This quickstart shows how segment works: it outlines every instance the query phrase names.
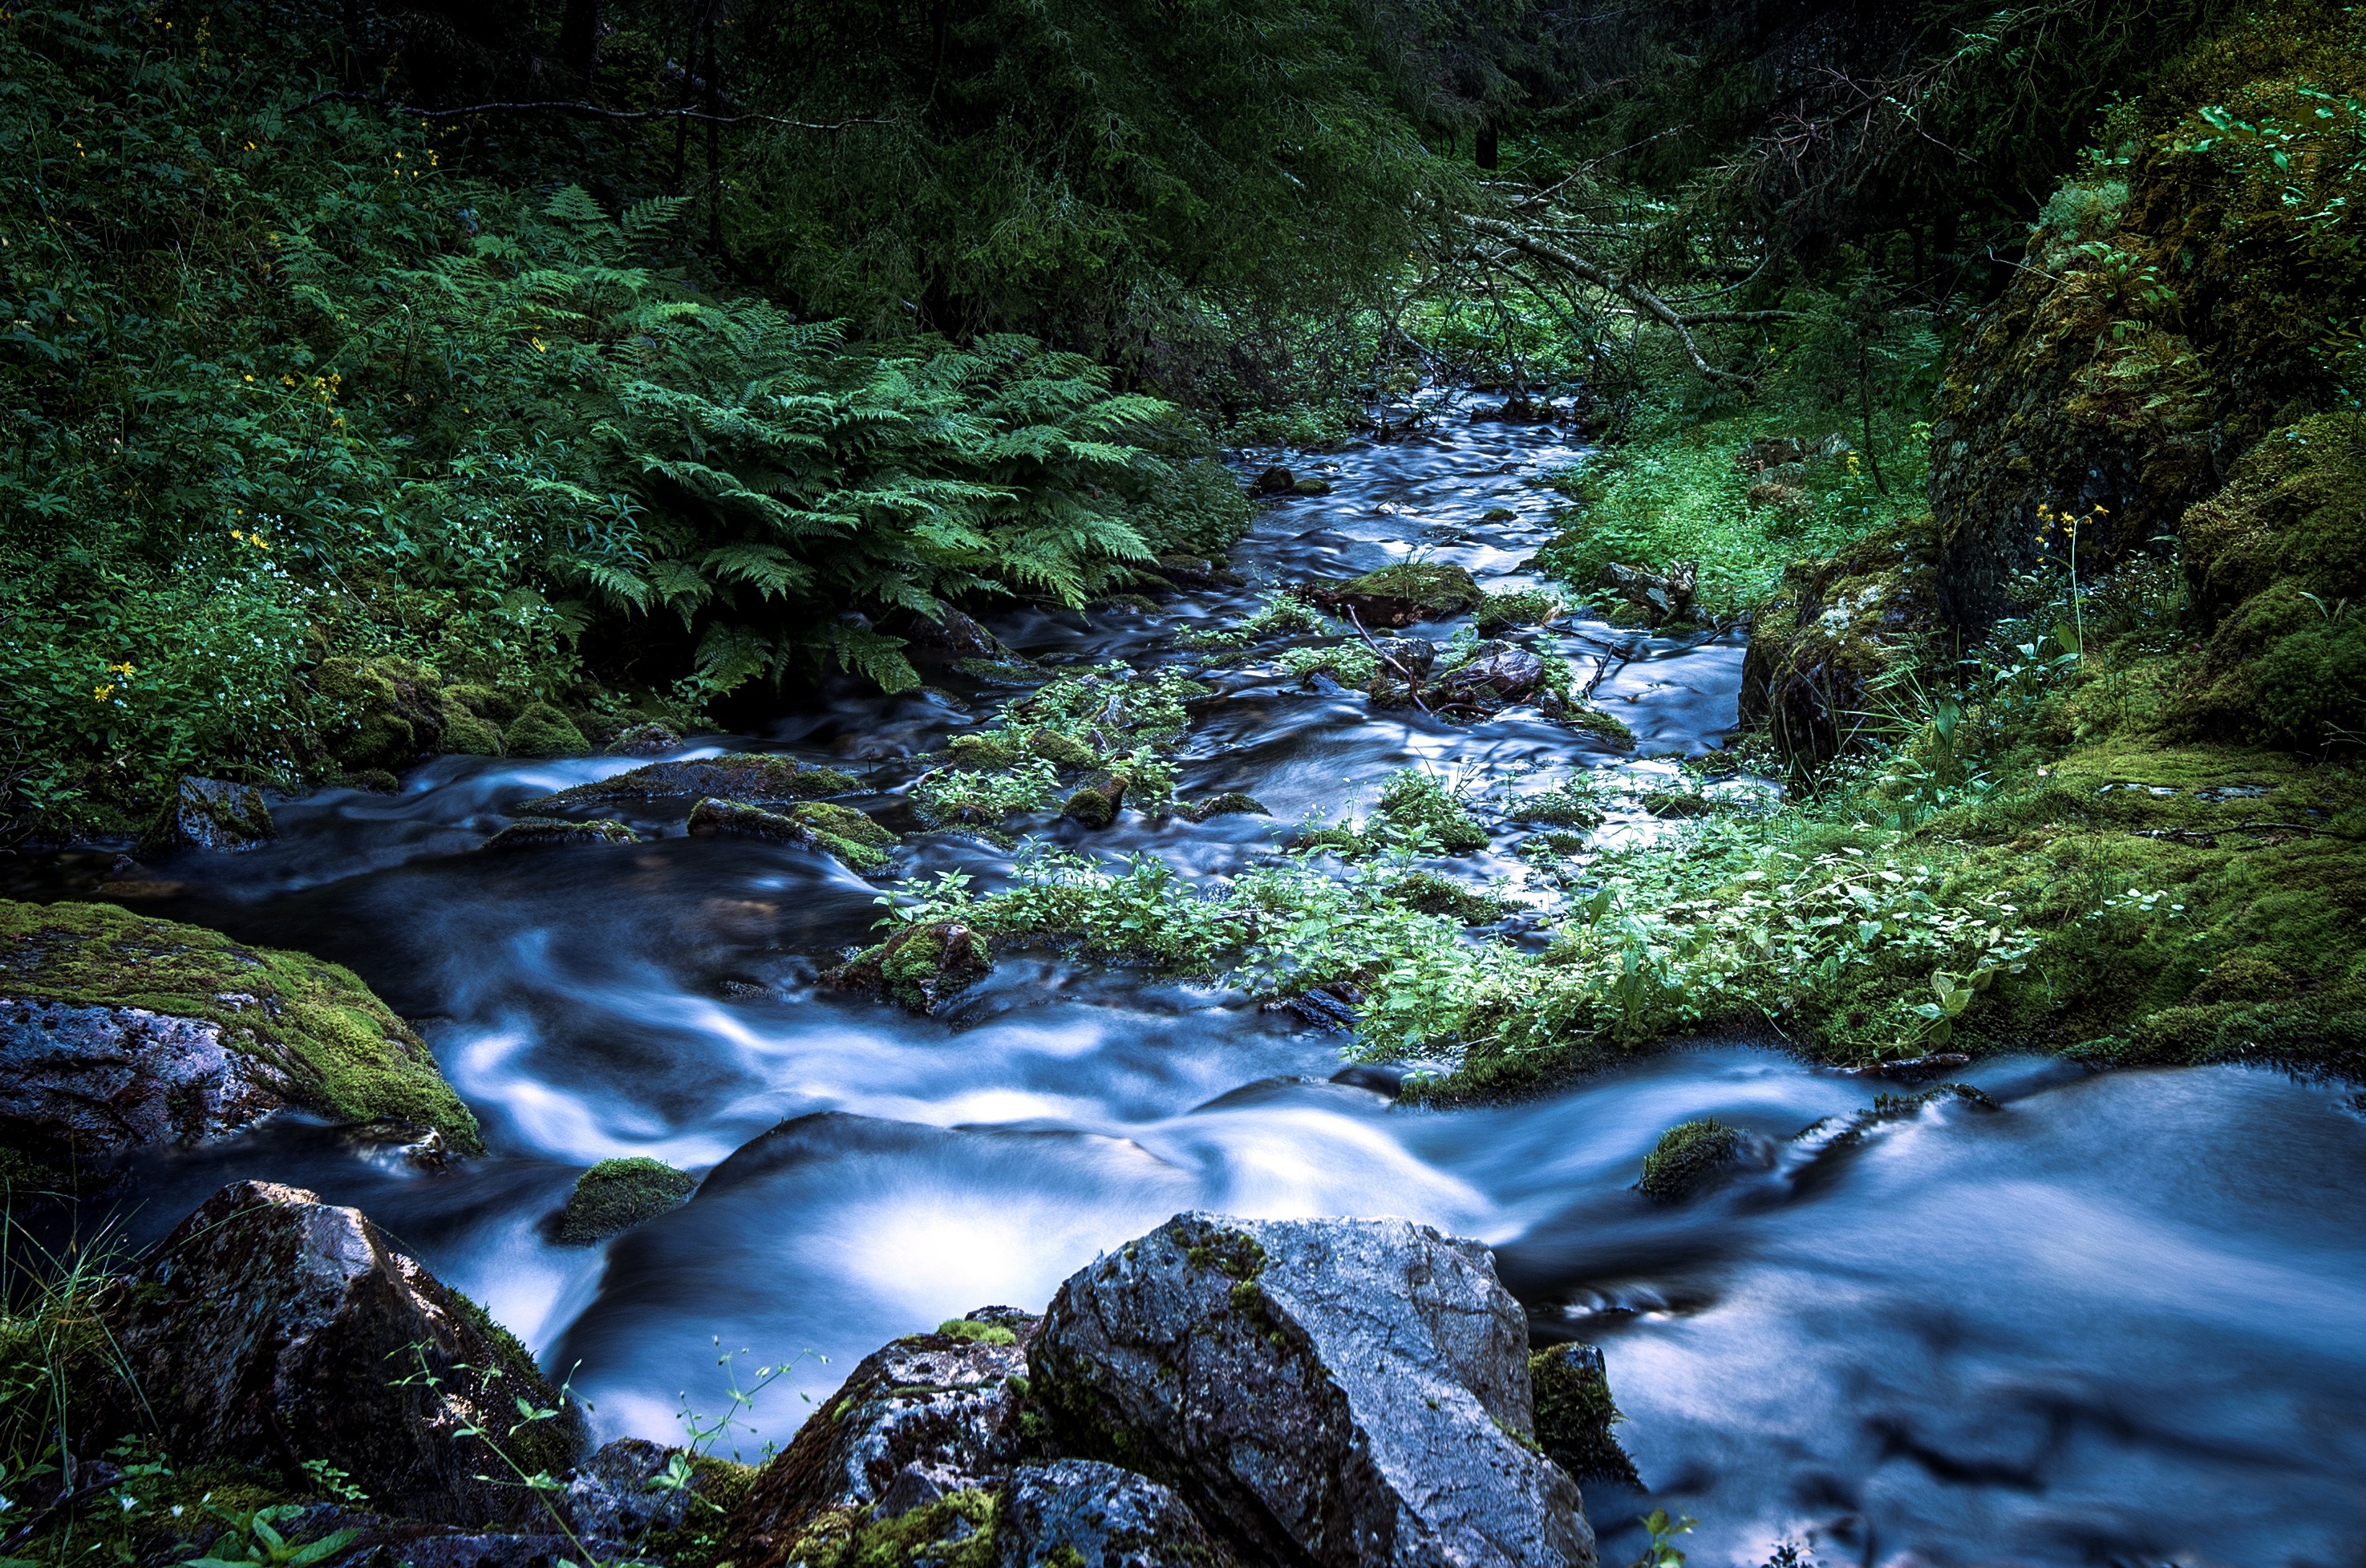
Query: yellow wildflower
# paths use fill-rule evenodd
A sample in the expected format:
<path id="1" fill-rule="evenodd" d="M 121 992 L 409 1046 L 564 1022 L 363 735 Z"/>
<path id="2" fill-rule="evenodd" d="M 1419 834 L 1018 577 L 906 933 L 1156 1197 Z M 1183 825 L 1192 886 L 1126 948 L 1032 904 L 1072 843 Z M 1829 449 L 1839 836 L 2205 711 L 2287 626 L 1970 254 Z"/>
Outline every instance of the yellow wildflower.
<path id="1" fill-rule="evenodd" d="M 102 683 L 93 688 L 93 701 L 102 704 L 107 702 L 113 694 L 115 688 L 112 683 Z"/>

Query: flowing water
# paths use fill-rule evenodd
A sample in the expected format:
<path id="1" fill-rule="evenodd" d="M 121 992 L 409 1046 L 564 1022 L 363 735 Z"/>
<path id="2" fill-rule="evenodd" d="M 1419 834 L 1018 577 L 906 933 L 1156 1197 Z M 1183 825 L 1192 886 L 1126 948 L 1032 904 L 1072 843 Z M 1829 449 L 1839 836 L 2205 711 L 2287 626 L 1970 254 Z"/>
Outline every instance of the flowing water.
<path id="1" fill-rule="evenodd" d="M 1631 1559 L 1649 1507 L 1695 1515 L 1694 1562 L 1755 1564 L 1787 1536 L 1830 1564 L 2366 1564 L 2366 1122 L 2345 1090 L 2242 1067 L 2094 1075 L 2045 1060 L 1986 1061 L 1968 1073 L 2002 1108 L 1936 1107 L 1850 1144 L 1789 1135 L 1867 1105 L 1876 1086 L 1745 1039 L 1678 1049 L 1520 1104 L 1447 1112 L 1392 1110 L 1387 1073 L 1341 1067 L 1342 1039 L 1222 990 L 1034 952 L 1006 955 L 993 977 L 934 1020 L 814 987 L 817 971 L 868 935 L 879 887 L 806 849 L 681 836 L 679 802 L 638 822 L 671 835 L 637 845 L 477 853 L 515 803 L 638 761 L 444 759 L 410 774 L 398 796 L 327 792 L 279 808 L 280 842 L 245 856 L 185 856 L 146 873 L 184 886 L 141 907 L 348 963 L 423 1029 L 495 1152 L 434 1174 L 295 1119 L 141 1168 L 132 1227 L 152 1237 L 223 1180 L 265 1176 L 358 1205 L 518 1333 L 594 1403 L 599 1432 L 678 1438 L 682 1410 L 717 1416 L 760 1364 L 789 1364 L 734 1436 L 743 1451 L 786 1437 L 857 1359 L 886 1339 L 993 1302 L 1040 1309 L 1066 1273 L 1186 1207 L 1261 1215 L 1402 1214 L 1491 1242 L 1539 1338 L 1600 1342 L 1647 1494 L 1588 1487 L 1606 1563 Z M 1184 795 L 1249 790 L 1276 816 L 1041 828 L 1073 849 L 1160 854 L 1196 876 L 1238 870 L 1309 812 L 1367 806 L 1388 773 L 1416 763 L 1502 778 L 1616 757 L 1523 709 L 1468 729 L 1287 684 L 1253 668 L 1212 671 L 1185 755 Z M 1537 474 L 1583 458 L 1551 429 L 1475 425 L 1318 459 L 1335 492 L 1270 507 L 1232 562 L 1253 580 L 1346 575 L 1423 552 L 1508 588 L 1549 528 Z M 705 738 L 683 755 L 760 746 L 859 770 L 876 795 L 859 803 L 906 830 L 916 755 L 988 716 L 1000 693 L 884 697 L 829 691 L 760 736 Z M 1652 753 L 1705 750 L 1733 723 L 1742 646 L 1731 634 L 1677 644 L 1580 623 L 1559 640 Z M 584 1165 L 647 1154 L 705 1175 L 694 1201 L 601 1249 L 556 1246 L 548 1223 Z M 1190 595 L 1165 614 L 1017 615 L 997 627 L 1050 663 L 1181 661 L 1171 634 L 1249 607 L 1246 591 Z M 1665 1126 L 1707 1113 L 1761 1135 L 1757 1168 L 1692 1204 L 1654 1205 L 1631 1190 L 1642 1156 Z M 972 840 L 913 833 L 900 874 L 963 867 L 990 887 L 1010 862 Z M 43 873 L 51 894 L 94 888 L 107 857 L 67 857 Z M 1508 829 L 1463 872 L 1520 873 Z"/>

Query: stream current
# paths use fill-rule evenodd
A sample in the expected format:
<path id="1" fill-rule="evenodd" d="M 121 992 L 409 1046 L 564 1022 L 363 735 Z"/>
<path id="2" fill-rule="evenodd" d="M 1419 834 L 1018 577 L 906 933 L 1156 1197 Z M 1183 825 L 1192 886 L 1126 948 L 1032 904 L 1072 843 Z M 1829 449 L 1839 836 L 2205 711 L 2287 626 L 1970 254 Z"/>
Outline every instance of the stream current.
<path id="1" fill-rule="evenodd" d="M 1646 1493 L 1586 1486 L 1606 1565 L 1632 1559 L 1650 1507 L 1696 1517 L 1696 1564 L 1757 1564 L 1786 1537 L 1828 1564 L 2366 1564 L 2366 1122 L 2346 1090 L 2243 1067 L 2094 1074 L 2045 1059 L 1988 1059 L 1966 1073 L 2003 1108 L 1935 1107 L 1846 1146 L 1785 1141 L 1808 1124 L 1865 1107 L 1880 1082 L 1805 1066 L 1769 1038 L 1684 1046 L 1510 1106 L 1448 1111 L 1393 1111 L 1386 1074 L 1342 1068 L 1342 1038 L 1219 988 L 1024 951 L 935 1019 L 815 987 L 816 973 L 869 933 L 881 887 L 803 848 L 682 836 L 682 801 L 626 817 L 653 842 L 479 854 L 516 803 L 645 761 L 441 759 L 410 773 L 394 797 L 331 790 L 277 808 L 280 840 L 245 856 L 184 855 L 155 870 L 180 889 L 136 907 L 347 963 L 424 1032 L 493 1152 L 434 1174 L 292 1117 L 201 1150 L 145 1159 L 129 1201 L 133 1239 L 151 1240 L 225 1180 L 265 1177 L 356 1205 L 513 1328 L 594 1404 L 597 1433 L 681 1440 L 682 1410 L 718 1416 L 759 1365 L 791 1363 L 717 1451 L 783 1442 L 861 1357 L 888 1339 L 994 1302 L 1040 1310 L 1069 1271 L 1188 1207 L 1266 1216 L 1400 1214 L 1489 1241 L 1538 1339 L 1600 1343 Z M 1368 810 L 1384 777 L 1415 763 L 1497 780 L 1581 764 L 1648 768 L 1521 708 L 1468 728 L 1303 688 L 1256 665 L 1212 670 L 1182 757 L 1185 797 L 1245 789 L 1275 815 L 1152 822 L 1132 812 L 1098 834 L 1047 817 L 1036 830 L 1090 853 L 1156 852 L 1197 878 L 1244 868 L 1312 811 Z M 1479 424 L 1313 459 L 1335 492 L 1268 507 L 1231 563 L 1254 581 L 1351 575 L 1421 552 L 1505 590 L 1550 532 L 1549 498 L 1528 480 L 1583 457 L 1554 429 Z M 926 752 L 1010 694 L 945 678 L 961 700 L 830 688 L 760 735 L 699 738 L 677 756 L 761 748 L 850 768 L 876 794 L 854 801 L 908 835 L 898 874 L 962 868 L 993 887 L 1010 858 L 971 839 L 921 833 L 904 798 Z M 1741 639 L 1661 640 L 1578 622 L 1544 639 L 1590 671 L 1615 648 L 1594 699 L 1633 727 L 1643 756 L 1709 750 L 1735 722 Z M 1186 594 L 1163 613 L 1016 614 L 993 623 L 1012 646 L 1057 668 L 1110 660 L 1205 668 L 1172 635 L 1251 608 L 1256 589 Z M 705 1177 L 693 1202 L 601 1248 L 558 1247 L 548 1224 L 582 1167 L 619 1155 L 650 1155 Z M 1686 1205 L 1651 1204 L 1630 1189 L 1659 1132 L 1708 1114 L 1763 1136 L 1761 1167 Z M 107 856 L 68 856 L 47 871 L 46 894 L 90 894 Z M 1492 850 L 1441 869 L 1520 874 L 1502 823 Z"/>

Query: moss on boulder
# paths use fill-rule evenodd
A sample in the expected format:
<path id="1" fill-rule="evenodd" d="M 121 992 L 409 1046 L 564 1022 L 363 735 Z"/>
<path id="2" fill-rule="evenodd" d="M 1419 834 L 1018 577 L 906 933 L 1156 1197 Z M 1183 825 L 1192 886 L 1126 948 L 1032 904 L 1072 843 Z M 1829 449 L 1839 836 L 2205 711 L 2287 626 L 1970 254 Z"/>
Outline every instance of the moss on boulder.
<path id="1" fill-rule="evenodd" d="M 850 793 L 860 787 L 856 779 L 839 770 L 809 765 L 786 756 L 752 754 L 654 763 L 525 802 L 515 809 L 543 815 L 587 806 L 702 795 L 742 804 L 771 805 Z"/>
<path id="2" fill-rule="evenodd" d="M 638 841 L 639 835 L 626 824 L 612 819 L 580 821 L 537 817 L 518 818 L 494 834 L 484 846 L 488 850 L 566 845 L 600 844 Z"/>
<path id="3" fill-rule="evenodd" d="M 860 811 L 823 802 L 797 802 L 776 810 L 709 797 L 697 802 L 688 818 L 687 829 L 693 836 L 732 836 L 810 844 L 832 854 L 858 871 L 878 871 L 889 863 L 888 851 L 899 841 L 898 837 Z"/>
<path id="4" fill-rule="evenodd" d="M 1456 565 L 1434 563 L 1406 563 L 1382 569 L 1349 581 L 1317 591 L 1312 597 L 1324 608 L 1341 615 L 1351 613 L 1366 626 L 1405 626 L 1419 621 L 1447 618 L 1479 607 L 1488 597 L 1467 569 Z"/>
<path id="5" fill-rule="evenodd" d="M 602 1159 L 583 1173 L 570 1192 L 558 1226 L 559 1240 L 571 1245 L 588 1245 L 607 1238 L 669 1212 L 687 1201 L 698 1185 L 697 1178 L 648 1156 Z"/>
<path id="6" fill-rule="evenodd" d="M 931 1014 L 959 992 L 993 971 L 993 958 L 986 938 L 956 920 L 908 926 L 849 962 L 823 973 L 822 983 L 844 988 L 875 988 L 911 1011 Z"/>
<path id="7" fill-rule="evenodd" d="M 1572 1342 L 1530 1354 L 1527 1364 L 1534 1403 L 1536 1441 L 1542 1451 L 1581 1483 L 1606 1481 L 1640 1490 L 1640 1478 L 1610 1428 L 1624 1418 L 1613 1400 L 1601 1351 L 1594 1346 Z"/>
<path id="8" fill-rule="evenodd" d="M 508 755 L 535 759 L 588 754 L 592 745 L 567 713 L 549 704 L 537 702 L 524 706 L 508 727 L 501 739 Z"/>
<path id="9" fill-rule="evenodd" d="M 1739 712 L 1744 725 L 1765 722 L 1778 754 L 1800 766 L 1828 761 L 1858 738 L 1873 682 L 1911 655 L 1917 637 L 1933 627 L 1937 603 L 1937 535 L 1928 517 L 1885 527 L 1829 558 L 1798 562 L 1787 569 L 1776 594 L 1755 613 L 1743 672 Z"/>
<path id="10" fill-rule="evenodd" d="M 1699 1119 L 1681 1123 L 1665 1131 L 1646 1158 L 1638 1189 L 1649 1197 L 1673 1201 L 1688 1195 L 1741 1156 L 1742 1145 L 1741 1134 L 1735 1129 L 1713 1119 Z"/>
<path id="11" fill-rule="evenodd" d="M 439 697 L 440 677 L 430 668 L 396 658 L 367 660 L 336 657 L 322 661 L 314 682 L 330 712 L 321 729 L 332 758 L 348 769 L 400 768 L 439 749 L 445 725 L 445 707 Z"/>
<path id="12" fill-rule="evenodd" d="M 440 1073 L 422 1040 L 349 970 L 298 953 L 244 945 L 211 930 L 139 916 L 105 904 L 38 905 L 0 900 L 0 997 L 18 1005 L 46 1003 L 78 1010 L 127 1010 L 210 1025 L 236 1067 L 280 1102 L 342 1122 L 389 1122 L 434 1130 L 456 1153 L 482 1152 L 477 1122 Z"/>

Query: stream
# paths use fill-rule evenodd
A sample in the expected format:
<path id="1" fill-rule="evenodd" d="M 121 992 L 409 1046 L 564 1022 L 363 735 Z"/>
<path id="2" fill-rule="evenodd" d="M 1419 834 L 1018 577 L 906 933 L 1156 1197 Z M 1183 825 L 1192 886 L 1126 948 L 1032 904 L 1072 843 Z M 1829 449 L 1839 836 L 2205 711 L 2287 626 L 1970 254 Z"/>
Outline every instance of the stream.
<path id="1" fill-rule="evenodd" d="M 357 1206 L 512 1328 L 593 1405 L 595 1431 L 681 1441 L 685 1410 L 711 1424 L 764 1367 L 787 1367 L 716 1444 L 749 1458 L 793 1429 L 881 1342 L 994 1302 L 1040 1310 L 1067 1273 L 1188 1207 L 1265 1216 L 1398 1214 L 1489 1241 L 1539 1341 L 1600 1343 L 1646 1493 L 1586 1486 L 1606 1565 L 1630 1562 L 1655 1506 L 1701 1521 L 1684 1544 L 1696 1564 L 1758 1564 L 1786 1537 L 1828 1564 L 2366 1564 L 2366 1120 L 2347 1089 L 2240 1066 L 2096 1074 L 2050 1059 L 1986 1059 L 1965 1073 L 2001 1106 L 1935 1105 L 1852 1143 L 1791 1136 L 1896 1086 L 1804 1066 L 1770 1037 L 1688 1044 L 1518 1104 L 1448 1111 L 1392 1110 L 1390 1074 L 1342 1066 L 1343 1037 L 1223 989 L 1024 949 L 938 1018 L 815 986 L 817 973 L 868 937 L 883 886 L 806 848 L 682 836 L 681 802 L 625 818 L 662 838 L 637 844 L 479 853 L 516 803 L 648 761 L 445 758 L 412 771 L 394 796 L 331 790 L 276 807 L 280 840 L 244 856 L 185 854 L 151 869 L 180 888 L 135 907 L 349 964 L 424 1032 L 494 1152 L 434 1174 L 290 1115 L 237 1139 L 143 1161 L 126 1203 L 133 1239 L 151 1240 L 226 1180 L 265 1177 Z M 1268 505 L 1231 561 L 1253 586 L 1186 594 L 1162 612 L 1011 613 L 990 622 L 1012 646 L 1057 668 L 1117 660 L 1208 671 L 1182 760 L 1184 797 L 1245 789 L 1274 815 L 1035 824 L 1055 842 L 1102 855 L 1151 852 L 1203 879 L 1252 864 L 1311 812 L 1368 809 L 1388 774 L 1416 764 L 1496 783 L 1583 764 L 1657 770 L 1522 708 L 1469 728 L 1285 681 L 1269 665 L 1211 669 L 1173 639 L 1259 604 L 1257 582 L 1351 575 L 1420 553 L 1509 589 L 1552 527 L 1538 476 L 1584 457 L 1560 430 L 1481 423 L 1291 462 L 1335 488 Z M 907 834 L 896 875 L 965 869 L 986 889 L 1009 876 L 1010 856 L 971 838 L 921 832 L 904 795 L 932 749 L 1012 694 L 945 676 L 952 697 L 828 685 L 758 735 L 698 737 L 677 756 L 763 748 L 850 769 L 875 793 L 849 800 Z M 1675 641 L 1572 621 L 1540 641 L 1604 675 L 1594 699 L 1633 727 L 1643 756 L 1708 750 L 1734 723 L 1743 642 L 1737 633 Z M 557 1246 L 548 1223 L 585 1165 L 620 1155 L 651 1155 L 706 1178 L 694 1201 L 600 1248 Z M 1691 1203 L 1654 1204 L 1630 1190 L 1659 1133 L 1708 1114 L 1759 1136 L 1753 1168 Z M 92 896 L 110 856 L 86 852 L 45 866 L 28 896 Z M 1524 878 L 1512 827 L 1445 870 Z M 1638 814 L 1602 833 L 1660 831 Z"/>

